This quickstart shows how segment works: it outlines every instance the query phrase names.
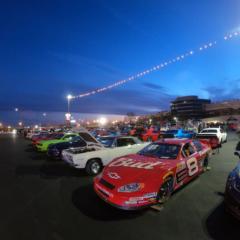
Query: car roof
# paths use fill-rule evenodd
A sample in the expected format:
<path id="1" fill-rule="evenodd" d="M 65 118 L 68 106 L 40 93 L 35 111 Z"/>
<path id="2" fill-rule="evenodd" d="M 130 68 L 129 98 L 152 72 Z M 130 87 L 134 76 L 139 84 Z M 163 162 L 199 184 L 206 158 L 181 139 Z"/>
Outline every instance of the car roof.
<path id="1" fill-rule="evenodd" d="M 180 145 L 185 144 L 193 141 L 191 140 L 193 139 L 181 138 L 182 139 L 175 138 L 165 138 L 161 139 L 155 142 L 160 143 L 171 144 L 175 144 Z"/>

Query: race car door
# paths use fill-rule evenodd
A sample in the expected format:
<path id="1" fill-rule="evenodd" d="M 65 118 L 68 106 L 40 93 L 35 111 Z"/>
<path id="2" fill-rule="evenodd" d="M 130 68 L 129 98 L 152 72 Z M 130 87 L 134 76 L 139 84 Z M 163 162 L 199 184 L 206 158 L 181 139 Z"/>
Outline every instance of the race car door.
<path id="1" fill-rule="evenodd" d="M 190 180 L 194 177 L 199 173 L 199 167 L 198 160 L 199 156 L 196 150 L 191 143 L 189 143 L 189 142 L 185 144 L 182 149 L 182 156 L 184 157 L 187 169 L 187 174 L 184 180 L 182 181 L 186 182 Z"/>

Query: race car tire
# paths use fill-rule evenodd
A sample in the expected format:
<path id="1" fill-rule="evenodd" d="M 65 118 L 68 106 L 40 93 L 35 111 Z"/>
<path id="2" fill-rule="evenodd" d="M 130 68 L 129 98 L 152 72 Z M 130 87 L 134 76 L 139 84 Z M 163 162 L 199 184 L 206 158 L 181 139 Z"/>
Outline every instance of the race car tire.
<path id="1" fill-rule="evenodd" d="M 103 166 L 101 160 L 99 159 L 89 159 L 87 163 L 85 169 L 88 175 L 92 175 L 92 176 L 96 175 L 100 172 L 101 172 Z"/>
<path id="2" fill-rule="evenodd" d="M 173 191 L 173 185 L 174 181 L 173 177 L 168 177 L 161 186 L 158 193 L 157 198 L 157 202 L 160 203 L 165 203 L 170 197 Z"/>

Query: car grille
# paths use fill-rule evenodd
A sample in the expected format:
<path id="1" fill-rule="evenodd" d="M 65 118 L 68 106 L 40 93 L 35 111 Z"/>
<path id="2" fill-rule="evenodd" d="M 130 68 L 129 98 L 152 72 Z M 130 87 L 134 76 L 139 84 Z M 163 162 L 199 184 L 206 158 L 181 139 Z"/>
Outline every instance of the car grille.
<path id="1" fill-rule="evenodd" d="M 99 182 L 101 184 L 111 190 L 112 190 L 116 187 L 114 185 L 108 182 L 102 178 L 101 178 Z"/>

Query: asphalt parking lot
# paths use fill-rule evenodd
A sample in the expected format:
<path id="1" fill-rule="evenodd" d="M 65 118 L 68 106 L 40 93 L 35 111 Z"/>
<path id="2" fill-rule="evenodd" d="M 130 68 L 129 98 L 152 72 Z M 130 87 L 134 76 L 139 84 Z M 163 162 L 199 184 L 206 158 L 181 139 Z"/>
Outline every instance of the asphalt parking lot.
<path id="1" fill-rule="evenodd" d="M 83 171 L 73 169 L 60 161 L 48 161 L 44 154 L 34 152 L 29 146 L 30 142 L 20 137 L 15 137 L 11 135 L 0 135 L 0 202 L 0 239 L 6 240 L 11 239 L 59 240 L 66 239 L 142 239 L 239 239 L 240 223 L 231 217 L 224 213 L 223 200 L 224 189 L 227 176 L 237 163 L 238 159 L 233 153 L 238 139 L 236 135 L 231 134 L 227 143 L 223 145 L 220 153 L 213 156 L 211 160 L 212 170 L 202 175 L 173 195 L 160 212 L 150 209 L 137 212 L 127 212 L 115 209 L 107 205 L 95 195 L 92 186 L 92 177 L 87 176 Z"/>

